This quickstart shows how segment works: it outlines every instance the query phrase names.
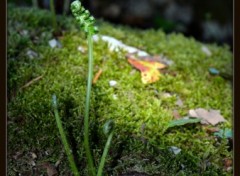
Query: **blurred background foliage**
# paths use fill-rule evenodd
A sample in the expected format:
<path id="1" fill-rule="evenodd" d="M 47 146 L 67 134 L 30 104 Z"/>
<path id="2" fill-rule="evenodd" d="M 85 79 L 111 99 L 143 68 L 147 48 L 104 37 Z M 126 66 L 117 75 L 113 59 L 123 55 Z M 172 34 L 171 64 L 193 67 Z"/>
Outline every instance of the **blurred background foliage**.
<path id="1" fill-rule="evenodd" d="M 113 23 L 126 25 L 137 28 L 147 29 L 152 28 L 157 29 L 161 29 L 168 33 L 173 32 L 180 32 L 187 36 L 191 36 L 200 41 L 220 44 L 228 44 L 232 50 L 233 34 L 233 1 L 225 0 L 181 0 L 103 0 L 82 0 L 83 5 L 96 17 Z M 20 6 L 34 6 L 40 8 L 49 9 L 50 0 L 9 0 L 8 2 L 14 3 Z M 73 0 L 54 0 L 56 12 L 59 14 L 70 15 L 69 6 Z"/>

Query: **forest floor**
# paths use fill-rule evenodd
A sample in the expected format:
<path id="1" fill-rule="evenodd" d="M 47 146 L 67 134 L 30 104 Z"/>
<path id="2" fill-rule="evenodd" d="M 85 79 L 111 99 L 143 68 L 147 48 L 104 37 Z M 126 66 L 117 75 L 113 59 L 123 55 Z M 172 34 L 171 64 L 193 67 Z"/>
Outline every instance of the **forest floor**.
<path id="1" fill-rule="evenodd" d="M 101 69 L 101 73 L 92 86 L 90 116 L 90 141 L 96 167 L 98 165 L 107 137 L 103 134 L 102 127 L 107 120 L 111 119 L 115 121 L 115 132 L 104 170 L 104 175 L 164 175 L 168 176 L 185 175 L 232 175 L 232 138 L 231 134 L 232 118 L 232 54 L 228 46 L 219 46 L 215 44 L 204 44 L 192 38 L 187 38 L 180 34 L 173 33 L 167 35 L 161 30 L 145 30 L 133 29 L 126 26 L 114 25 L 100 20 L 96 23 L 99 27 L 99 35 L 112 37 L 129 46 L 137 48 L 151 55 L 147 57 L 158 63 L 157 57 L 164 62 L 167 67 L 160 71 L 160 80 L 145 85 L 141 80 L 141 73 L 128 62 L 127 53 L 124 49 L 112 51 L 106 41 L 100 40 L 94 42 L 94 77 Z M 8 113 L 7 117 L 8 139 L 8 175 L 71 175 L 71 171 L 57 128 L 51 102 L 52 95 L 56 94 L 59 104 L 59 112 L 81 175 L 86 175 L 86 159 L 83 147 L 83 116 L 85 101 L 88 57 L 86 37 L 72 17 L 57 16 L 59 34 L 54 33 L 50 11 L 15 6 L 10 4 L 8 8 L 8 29 L 7 72 Z M 142 64 L 146 66 L 147 59 Z"/>

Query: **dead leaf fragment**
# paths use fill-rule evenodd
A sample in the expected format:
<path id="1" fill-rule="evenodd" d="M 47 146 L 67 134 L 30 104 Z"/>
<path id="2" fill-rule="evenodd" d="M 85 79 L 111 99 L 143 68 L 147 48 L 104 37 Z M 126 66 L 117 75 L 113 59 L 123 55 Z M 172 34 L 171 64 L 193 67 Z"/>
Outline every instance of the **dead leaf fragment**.
<path id="1" fill-rule="evenodd" d="M 48 169 L 47 170 L 47 175 L 50 176 L 57 176 L 58 174 L 57 170 L 56 169 L 53 165 L 48 162 L 46 162 L 42 164 L 42 168 Z"/>
<path id="2" fill-rule="evenodd" d="M 93 82 L 91 83 L 95 84 L 99 78 L 102 73 L 102 69 L 99 69 L 99 70 L 94 77 Z"/>
<path id="3" fill-rule="evenodd" d="M 159 69 L 162 69 L 166 67 L 167 66 L 159 62 L 155 61 L 143 61 L 138 59 L 133 55 L 127 55 L 128 61 L 131 65 L 139 70 L 140 70 L 141 74 L 141 79 L 144 84 L 152 83 L 158 81 L 160 77 L 160 73 Z"/>
<path id="4" fill-rule="evenodd" d="M 208 127 L 203 128 L 205 129 L 207 133 L 211 133 L 218 132 L 220 129 L 216 127 L 209 127 L 211 128 Z"/>
<path id="5" fill-rule="evenodd" d="M 180 119 L 181 117 L 178 111 L 176 110 L 175 109 L 172 113 L 174 117 L 174 119 Z"/>
<path id="6" fill-rule="evenodd" d="M 32 159 L 36 159 L 37 157 L 37 156 L 34 152 L 30 152 L 30 154 L 32 158 Z"/>
<path id="7" fill-rule="evenodd" d="M 22 152 L 18 152 L 20 151 L 16 152 L 13 156 L 14 159 L 17 160 L 23 156 L 23 152 L 21 151 Z"/>
<path id="8" fill-rule="evenodd" d="M 224 164 L 224 169 L 228 171 L 231 170 L 233 162 L 232 159 L 226 158 L 223 160 Z"/>
<path id="9" fill-rule="evenodd" d="M 36 82 L 42 78 L 44 76 L 39 76 L 35 78 L 20 88 L 21 89 L 28 87 L 32 84 Z"/>
<path id="10" fill-rule="evenodd" d="M 54 166 L 57 168 L 60 164 L 61 162 L 61 160 L 58 160 L 55 164 Z"/>
<path id="11" fill-rule="evenodd" d="M 176 102 L 176 105 L 180 106 L 178 107 L 183 107 L 183 102 L 179 97 Z"/>
<path id="12" fill-rule="evenodd" d="M 221 122 L 225 122 L 226 121 L 222 115 L 221 115 L 219 110 L 211 110 L 213 109 L 209 110 L 209 111 L 202 108 L 200 108 L 193 110 L 189 110 L 189 115 L 190 117 L 194 117 L 202 119 L 201 122 L 203 124 L 208 124 L 215 125 Z"/>

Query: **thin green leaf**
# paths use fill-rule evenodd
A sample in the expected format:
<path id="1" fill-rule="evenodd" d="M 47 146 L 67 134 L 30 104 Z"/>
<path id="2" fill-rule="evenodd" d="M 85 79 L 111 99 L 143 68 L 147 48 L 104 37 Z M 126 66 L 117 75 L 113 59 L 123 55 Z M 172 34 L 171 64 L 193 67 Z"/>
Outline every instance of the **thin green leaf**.
<path id="1" fill-rule="evenodd" d="M 186 124 L 197 123 L 201 121 L 201 119 L 197 118 L 195 119 L 185 119 L 175 120 L 171 121 L 168 125 L 168 129 L 169 128 L 177 126 L 181 126 Z"/>

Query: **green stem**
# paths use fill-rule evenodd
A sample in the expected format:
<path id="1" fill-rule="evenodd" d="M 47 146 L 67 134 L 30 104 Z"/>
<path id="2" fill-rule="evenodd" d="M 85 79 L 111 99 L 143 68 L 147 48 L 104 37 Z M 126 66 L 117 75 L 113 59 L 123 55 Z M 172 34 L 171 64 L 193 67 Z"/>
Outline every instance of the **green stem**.
<path id="1" fill-rule="evenodd" d="M 34 8 L 38 8 L 38 1 L 36 0 L 32 0 L 32 4 Z"/>
<path id="2" fill-rule="evenodd" d="M 94 165 L 93 160 L 90 149 L 89 142 L 89 114 L 90 98 L 92 82 L 93 70 L 93 45 L 92 36 L 90 33 L 88 36 L 88 54 L 89 58 L 88 63 L 88 79 L 87 86 L 86 103 L 85 107 L 84 124 L 84 145 L 86 153 L 88 168 L 89 171 L 92 176 L 95 176 L 96 174 L 96 173 Z"/>
<path id="3" fill-rule="evenodd" d="M 64 16 L 66 16 L 66 14 L 67 14 L 69 10 L 70 0 L 64 0 L 63 13 Z"/>
<path id="4" fill-rule="evenodd" d="M 50 8 L 52 16 L 52 23 L 55 33 L 57 30 L 57 25 L 56 16 L 54 4 L 54 0 L 50 0 Z"/>
<path id="5" fill-rule="evenodd" d="M 74 160 L 71 150 L 67 141 L 67 139 L 62 126 L 61 120 L 58 113 L 57 104 L 57 99 L 55 95 L 53 95 L 53 104 L 54 112 L 57 124 L 57 126 L 59 130 L 60 136 L 66 152 L 70 165 L 72 171 L 74 175 L 74 176 L 78 176 L 80 175 L 77 168 L 75 163 Z"/>
<path id="6" fill-rule="evenodd" d="M 111 142 L 113 135 L 113 130 L 109 135 L 107 141 L 105 145 L 104 151 L 101 158 L 100 164 L 98 170 L 97 176 L 102 176 L 102 174 L 106 158 L 108 151 L 110 147 Z"/>

